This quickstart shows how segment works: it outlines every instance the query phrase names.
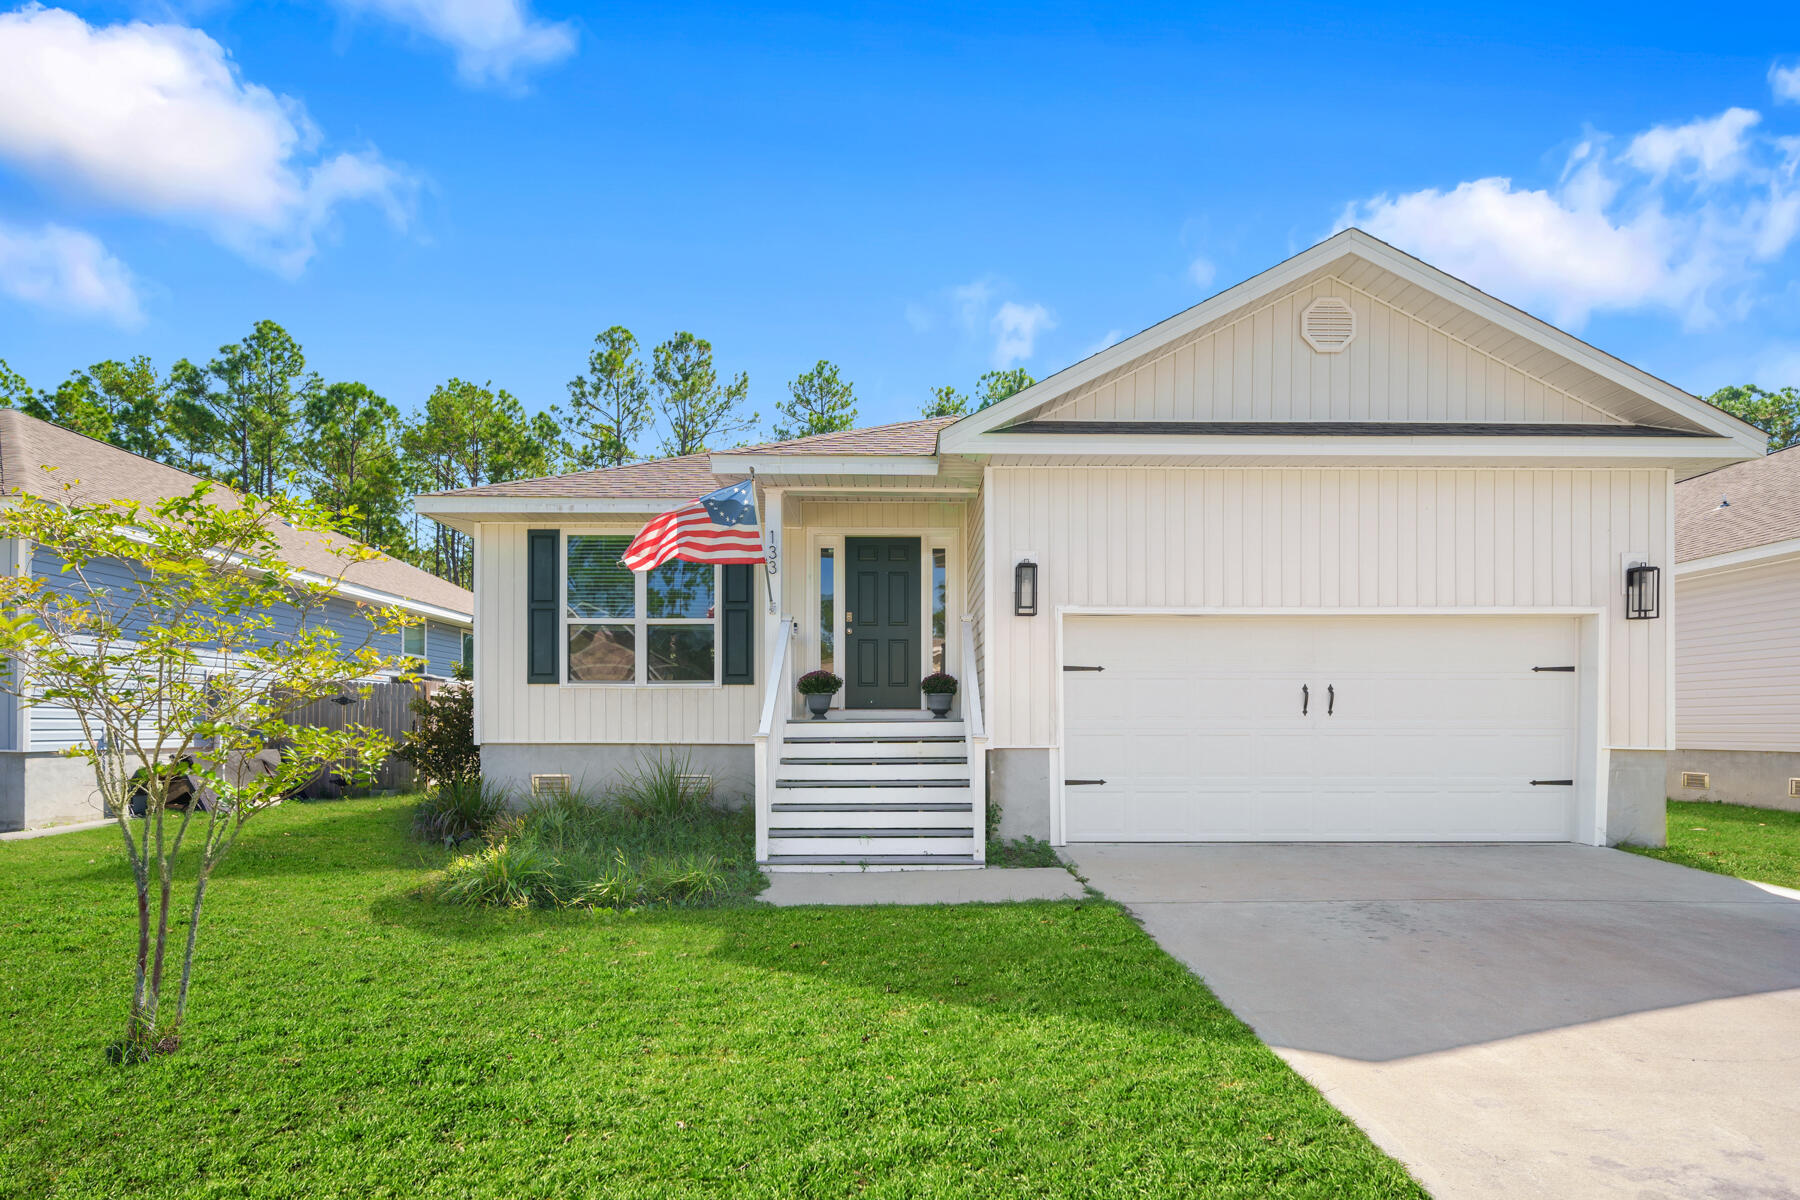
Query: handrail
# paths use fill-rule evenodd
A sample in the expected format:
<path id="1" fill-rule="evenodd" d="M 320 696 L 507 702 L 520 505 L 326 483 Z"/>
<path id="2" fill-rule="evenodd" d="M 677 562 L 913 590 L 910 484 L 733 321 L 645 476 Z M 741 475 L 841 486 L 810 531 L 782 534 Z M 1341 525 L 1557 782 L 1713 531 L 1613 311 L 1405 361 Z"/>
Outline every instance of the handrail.
<path id="1" fill-rule="evenodd" d="M 781 677 L 790 640 L 797 623 L 789 619 L 783 619 L 769 662 L 769 669 L 766 675 L 766 689 L 757 736 L 766 737 L 772 731 L 776 709 L 781 690 Z"/>
<path id="2" fill-rule="evenodd" d="M 987 736 L 983 720 L 973 617 L 965 617 L 962 622 L 961 642 L 963 710 L 972 814 L 971 830 L 975 862 L 985 865 L 988 803 L 986 773 Z"/>
<path id="3" fill-rule="evenodd" d="M 963 678 L 960 682 L 964 693 L 963 715 L 970 737 L 985 737 L 975 645 L 973 617 L 963 617 L 962 622 L 961 651 Z"/>

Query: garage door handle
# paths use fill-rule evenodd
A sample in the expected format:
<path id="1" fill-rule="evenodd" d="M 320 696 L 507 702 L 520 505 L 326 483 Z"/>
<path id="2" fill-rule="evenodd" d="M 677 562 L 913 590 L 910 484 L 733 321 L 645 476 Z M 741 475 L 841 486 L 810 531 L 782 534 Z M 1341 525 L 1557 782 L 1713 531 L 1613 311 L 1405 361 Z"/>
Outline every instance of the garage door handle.
<path id="1" fill-rule="evenodd" d="M 1571 779 L 1535 779 L 1530 781 L 1531 786 L 1573 786 L 1575 782 Z"/>
<path id="2" fill-rule="evenodd" d="M 1328 685 L 1328 717 L 1334 713 L 1335 699 L 1335 689 L 1334 685 Z"/>
<path id="3" fill-rule="evenodd" d="M 1064 779 L 1065 786 L 1095 786 L 1104 785 L 1107 781 L 1104 779 Z"/>
<path id="4" fill-rule="evenodd" d="M 1302 691 L 1302 716 L 1306 715 L 1308 711 L 1309 701 L 1309 687 L 1303 684 Z"/>

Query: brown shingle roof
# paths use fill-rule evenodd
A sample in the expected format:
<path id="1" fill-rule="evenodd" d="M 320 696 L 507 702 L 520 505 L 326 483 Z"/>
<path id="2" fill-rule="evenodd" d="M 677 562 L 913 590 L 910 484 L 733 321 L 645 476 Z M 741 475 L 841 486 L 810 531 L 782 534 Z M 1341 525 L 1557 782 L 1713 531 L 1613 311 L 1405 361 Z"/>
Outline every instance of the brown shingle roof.
<path id="1" fill-rule="evenodd" d="M 146 505 L 193 490 L 199 477 L 10 409 L 0 409 L 0 496 L 23 492 L 49 499 L 93 503 L 114 500 L 134 501 Z M 471 592 L 398 560 L 385 558 L 353 565 L 343 572 L 346 581 L 403 598 L 465 614 L 474 612 Z M 274 530 L 286 561 L 301 569 L 335 576 L 344 566 L 326 547 L 336 538 L 279 524 Z M 219 499 L 236 496 L 221 485 L 214 494 Z"/>
<path id="2" fill-rule="evenodd" d="M 960 418 L 948 416 L 929 418 L 818 435 L 719 452 L 731 454 L 930 455 L 936 452 L 937 431 Z"/>
<path id="3" fill-rule="evenodd" d="M 1676 561 L 1683 562 L 1800 537 L 1800 448 L 1792 448 L 1733 465 L 1678 483 L 1675 490 L 1676 522 Z"/>
<path id="4" fill-rule="evenodd" d="M 670 500 L 689 500 L 748 477 L 742 474 L 714 474 L 710 468 L 711 453 L 701 453 L 571 474 L 498 483 L 447 492 L 433 492 L 427 496 Z M 938 417 L 826 434 L 717 452 L 723 454 L 931 455 L 935 453 L 937 431 L 958 418 Z"/>

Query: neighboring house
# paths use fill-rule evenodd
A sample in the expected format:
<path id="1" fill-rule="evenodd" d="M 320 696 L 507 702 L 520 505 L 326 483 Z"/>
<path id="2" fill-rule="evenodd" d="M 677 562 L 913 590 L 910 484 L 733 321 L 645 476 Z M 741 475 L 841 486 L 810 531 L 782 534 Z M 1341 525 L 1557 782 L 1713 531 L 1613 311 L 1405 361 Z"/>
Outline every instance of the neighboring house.
<path id="1" fill-rule="evenodd" d="M 929 420 L 420 497 L 419 510 L 476 538 L 477 718 L 485 774 L 521 793 L 563 783 L 601 787 L 649 753 L 682 754 L 723 796 L 756 804 L 758 858 L 772 867 L 979 865 L 986 806 L 997 803 L 1002 833 L 1065 841 L 1386 840 L 1660 841 L 1672 704 L 1670 616 L 1627 618 L 1626 568 L 1672 566 L 1674 481 L 1762 454 L 1763 435 L 1748 425 L 1354 229 L 962 420 Z M 616 560 L 648 518 L 753 472 L 776 569 L 671 567 L 635 577 Z M 796 719 L 795 676 L 822 664 L 847 677 L 830 722 Z M 963 681 L 952 723 L 921 720 L 918 680 L 941 664 Z"/>
<path id="2" fill-rule="evenodd" d="M 10 409 L 0 409 L 0 503 L 21 492 L 59 501 L 133 500 L 147 505 L 192 490 L 199 478 Z M 83 736 L 71 710 L 56 704 L 27 704 L 0 692 L 0 831 L 100 817 L 91 766 L 59 754 Z M 473 660 L 472 593 L 394 559 L 352 565 L 325 616 L 360 644 L 368 629 L 355 601 L 397 606 L 417 618 L 399 636 L 384 635 L 387 651 L 418 658 L 426 675 L 449 676 L 457 662 Z M 82 588 L 79 577 L 61 571 L 62 561 L 43 547 L 0 538 L 0 569 L 42 577 L 55 587 Z M 344 564 L 321 545 L 319 537 L 283 526 L 277 529 L 287 560 L 296 567 L 335 578 Z M 86 573 L 95 588 L 130 587 L 137 567 L 120 561 Z"/>
<path id="3" fill-rule="evenodd" d="M 1676 487 L 1675 648 L 1677 751 L 1668 761 L 1667 795 L 1675 799 L 1714 800 L 1800 811 L 1800 449 L 1790 449 L 1686 480 Z"/>

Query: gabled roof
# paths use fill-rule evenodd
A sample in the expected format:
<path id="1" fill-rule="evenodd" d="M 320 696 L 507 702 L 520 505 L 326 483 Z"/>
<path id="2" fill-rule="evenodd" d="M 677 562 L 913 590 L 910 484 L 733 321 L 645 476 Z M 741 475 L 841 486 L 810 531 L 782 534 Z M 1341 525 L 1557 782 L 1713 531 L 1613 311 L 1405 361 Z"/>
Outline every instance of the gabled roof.
<path id="1" fill-rule="evenodd" d="M 11 409 L 0 409 L 0 496 L 23 493 L 58 502 L 69 499 L 85 504 L 121 500 L 147 505 L 191 492 L 201 478 Z M 348 583 L 395 598 L 466 616 L 473 614 L 472 592 L 410 565 L 388 557 L 344 567 L 343 560 L 330 552 L 329 546 L 351 544 L 348 539 L 280 524 L 272 527 L 286 562 L 302 570 L 333 577 L 341 572 Z M 214 500 L 235 504 L 238 494 L 221 485 L 215 485 Z"/>
<path id="2" fill-rule="evenodd" d="M 1347 229 L 1258 275 L 1059 372 L 985 410 L 966 416 L 940 434 L 939 446 L 942 453 L 974 453 L 996 448 L 982 436 L 1029 419 L 1082 389 L 1129 372 L 1176 344 L 1224 326 L 1258 303 L 1332 275 L 1408 310 L 1480 351 L 1576 394 L 1589 404 L 1629 424 L 1667 427 L 1741 442 L 1745 449 L 1759 447 L 1764 436 L 1750 425 L 1357 229 Z"/>
<path id="3" fill-rule="evenodd" d="M 1725 467 L 1676 484 L 1675 496 L 1676 524 L 1676 562 L 1685 562 L 1800 539 L 1800 446 Z"/>
<path id="4" fill-rule="evenodd" d="M 418 499 L 425 500 L 447 497 L 643 499 L 653 501 L 693 499 L 745 477 L 714 474 L 709 466 L 711 455 L 700 453 L 574 473 L 503 482 L 456 490 L 422 494 Z"/>
<path id="5" fill-rule="evenodd" d="M 651 511 L 660 504 L 685 502 L 748 477 L 743 472 L 711 469 L 716 460 L 728 465 L 735 458 L 823 456 L 861 458 L 892 457 L 928 457 L 934 454 L 937 431 L 957 418 L 936 417 L 837 432 L 720 451 L 638 462 L 610 468 L 500 483 L 422 495 L 423 511 L 448 509 L 429 502 L 454 497 L 459 508 L 486 499 L 586 500 L 645 503 L 638 511 Z"/>

